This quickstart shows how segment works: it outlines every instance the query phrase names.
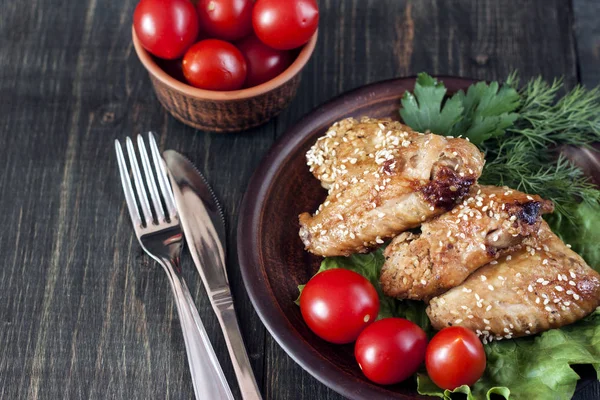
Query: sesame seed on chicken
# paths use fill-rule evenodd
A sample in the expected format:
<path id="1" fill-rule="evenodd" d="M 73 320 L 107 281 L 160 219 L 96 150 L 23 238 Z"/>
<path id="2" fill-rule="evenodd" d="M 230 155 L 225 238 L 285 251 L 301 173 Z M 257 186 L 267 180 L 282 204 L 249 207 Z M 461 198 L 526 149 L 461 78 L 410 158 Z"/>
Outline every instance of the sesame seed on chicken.
<path id="1" fill-rule="evenodd" d="M 434 328 L 439 329 L 453 325 L 463 326 L 477 333 L 484 343 L 492 341 L 529 335 L 570 324 L 586 316 L 600 305 L 600 275 L 586 264 L 582 258 L 569 248 L 551 231 L 546 222 L 542 220 L 538 233 L 523 240 L 527 245 L 508 256 L 499 259 L 496 265 L 489 264 L 477 270 L 461 284 L 430 301 L 427 313 Z M 492 292 L 485 287 L 490 283 L 497 288 Z M 465 294 L 465 288 L 472 293 L 481 293 L 476 296 Z M 573 284 L 564 282 L 569 279 Z M 467 314 L 474 316 L 466 319 Z"/>
<path id="2" fill-rule="evenodd" d="M 327 199 L 314 214 L 304 213 L 299 216 L 301 238 L 307 250 L 320 256 L 335 256 L 366 252 L 404 231 L 419 226 L 422 222 L 441 214 L 452 208 L 468 191 L 480 175 L 484 164 L 483 154 L 474 145 L 463 139 L 442 137 L 431 133 L 419 133 L 400 123 L 387 120 L 364 118 L 360 120 L 349 118 L 336 123 L 308 151 L 306 157 L 310 170 L 328 192 Z"/>
<path id="3" fill-rule="evenodd" d="M 531 196 L 512 189 L 508 195 L 507 189 L 502 187 L 473 185 L 467 197 L 450 211 L 422 224 L 420 234 L 401 235 L 392 240 L 385 251 L 386 260 L 380 278 L 383 290 L 387 295 L 401 299 L 428 300 L 462 283 L 471 273 L 488 263 L 497 264 L 497 259 L 522 247 L 523 239 L 538 232 L 543 214 L 553 212 L 553 203 L 536 196 Z M 413 285 L 413 282 L 426 279 L 426 285 Z M 493 291 L 496 287 L 488 283 L 488 289 Z"/>

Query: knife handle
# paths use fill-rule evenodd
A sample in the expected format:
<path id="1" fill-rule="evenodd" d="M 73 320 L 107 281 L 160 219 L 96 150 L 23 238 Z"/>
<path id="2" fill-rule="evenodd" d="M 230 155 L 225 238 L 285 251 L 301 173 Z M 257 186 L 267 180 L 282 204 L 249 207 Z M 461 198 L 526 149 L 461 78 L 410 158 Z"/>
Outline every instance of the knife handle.
<path id="1" fill-rule="evenodd" d="M 197 400 L 206 400 L 221 399 L 234 400 L 233 396 L 215 353 L 202 322 L 188 288 L 179 273 L 179 268 L 169 260 L 163 259 L 162 263 L 170 282 L 176 302 L 177 309 L 183 334 L 192 381 Z"/>
<path id="2" fill-rule="evenodd" d="M 214 301 L 213 303 L 216 315 L 221 326 L 237 379 L 239 385 L 243 400 L 261 400 L 262 398 L 250 364 L 237 319 L 231 295 L 228 289 L 225 292 L 213 297 Z"/>

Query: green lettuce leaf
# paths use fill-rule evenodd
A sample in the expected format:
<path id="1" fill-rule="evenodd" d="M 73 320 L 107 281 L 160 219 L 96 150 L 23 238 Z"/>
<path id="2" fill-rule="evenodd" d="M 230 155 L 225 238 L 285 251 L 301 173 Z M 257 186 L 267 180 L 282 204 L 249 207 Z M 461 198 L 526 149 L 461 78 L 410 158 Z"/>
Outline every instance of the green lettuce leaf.
<path id="1" fill-rule="evenodd" d="M 573 250 L 583 257 L 588 264 L 600 273 L 600 204 L 589 205 L 591 204 L 584 202 L 579 204 L 574 213 L 574 221 L 570 221 L 561 214 L 557 213 L 549 215 L 547 218 L 552 230 L 566 243 L 570 244 Z"/>
<path id="2" fill-rule="evenodd" d="M 456 389 L 455 392 L 466 393 L 469 400 L 489 399 L 492 393 L 500 395 L 507 399 L 515 400 L 544 399 L 570 399 L 573 395 L 579 377 L 569 365 L 576 364 L 592 364 L 600 379 L 600 310 L 597 309 L 594 313 L 577 323 L 545 332 L 538 336 L 493 342 L 485 346 L 487 358 L 487 366 L 483 377 L 470 388 L 464 386 Z M 418 393 L 439 397 L 450 400 L 452 391 L 445 391 L 439 388 L 425 375 L 418 375 Z"/>
<path id="3" fill-rule="evenodd" d="M 434 332 L 426 312 L 427 305 L 423 302 L 410 300 L 401 300 L 403 301 L 396 300 L 397 306 L 394 316 L 404 318 L 409 320 L 420 326 L 428 335 L 431 338 L 435 332 Z"/>
<path id="4" fill-rule="evenodd" d="M 418 390 L 420 394 L 442 398 L 446 400 L 450 400 L 453 399 L 452 394 L 458 394 L 458 393 L 467 395 L 467 400 L 476 400 L 476 398 L 468 385 L 463 385 L 453 390 L 445 390 L 437 387 L 429 377 L 425 374 L 418 374 L 417 378 Z M 492 394 L 500 395 L 506 399 L 510 399 L 510 390 L 506 387 L 493 387 L 486 394 L 486 400 L 490 400 Z M 458 396 L 454 396 L 455 399 Z"/>
<path id="5" fill-rule="evenodd" d="M 440 135 L 448 135 L 455 123 L 459 121 L 463 112 L 463 107 L 459 98 L 452 98 L 448 100 L 443 104 L 447 90 L 442 82 L 437 81 L 437 80 L 425 73 L 419 73 L 414 90 L 414 95 L 408 91 L 406 91 L 401 101 L 402 106 L 400 114 L 405 124 L 418 131 L 423 132 L 427 130 Z"/>

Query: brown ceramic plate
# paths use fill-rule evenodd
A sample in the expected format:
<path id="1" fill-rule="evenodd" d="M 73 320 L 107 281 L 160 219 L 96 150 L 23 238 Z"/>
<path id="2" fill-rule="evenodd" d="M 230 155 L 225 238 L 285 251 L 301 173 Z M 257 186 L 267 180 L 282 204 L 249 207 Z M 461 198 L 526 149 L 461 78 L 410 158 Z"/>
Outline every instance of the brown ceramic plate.
<path id="1" fill-rule="evenodd" d="M 379 386 L 368 381 L 362 374 L 354 358 L 352 345 L 334 345 L 324 341 L 311 332 L 303 321 L 299 308 L 294 302 L 298 295 L 297 285 L 306 283 L 318 270 L 321 259 L 305 251 L 298 235 L 298 215 L 306 211 L 313 212 L 324 199 L 326 192 L 308 170 L 305 159 L 306 152 L 331 124 L 343 118 L 366 116 L 399 118 L 400 97 L 407 90 L 414 90 L 415 77 L 390 80 L 368 85 L 342 95 L 311 112 L 294 126 L 274 145 L 252 177 L 242 205 L 237 235 L 239 261 L 247 290 L 257 312 L 270 333 L 288 354 L 301 366 L 324 384 L 351 399 L 432 399 L 417 394 L 414 381 L 392 386 Z M 440 77 L 451 93 L 467 87 L 475 81 L 470 79 L 450 77 Z"/>

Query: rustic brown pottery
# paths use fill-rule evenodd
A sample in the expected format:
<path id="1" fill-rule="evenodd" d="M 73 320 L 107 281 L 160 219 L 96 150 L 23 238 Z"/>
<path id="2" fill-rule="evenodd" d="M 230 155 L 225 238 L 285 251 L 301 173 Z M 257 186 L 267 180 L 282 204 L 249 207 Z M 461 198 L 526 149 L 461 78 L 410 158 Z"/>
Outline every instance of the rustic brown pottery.
<path id="1" fill-rule="evenodd" d="M 277 77 L 260 85 L 246 89 L 224 92 L 205 90 L 193 87 L 174 78 L 163 70 L 156 62 L 154 58 L 143 48 L 132 27 L 133 42 L 138 57 L 148 72 L 157 97 L 165 109 L 178 120 L 197 129 L 216 132 L 233 132 L 248 129 L 262 124 L 277 115 L 287 106 L 295 96 L 300 80 L 302 70 L 309 60 L 314 50 L 317 41 L 318 31 L 314 34 L 310 41 L 300 50 L 298 55 L 290 67 Z"/>
<path id="2" fill-rule="evenodd" d="M 332 123 L 346 117 L 359 117 L 363 116 L 399 118 L 400 98 L 406 90 L 413 90 L 415 78 L 401 78 L 369 85 L 350 92 L 314 110 L 295 125 L 275 144 L 252 177 L 241 208 L 237 236 L 238 257 L 247 291 L 261 319 L 274 338 L 293 359 L 321 382 L 347 397 L 354 399 L 432 399 L 417 394 L 414 381 L 392 386 L 379 386 L 368 381 L 361 372 L 354 358 L 352 345 L 335 345 L 325 342 L 310 331 L 304 322 L 298 307 L 294 302 L 298 295 L 297 285 L 306 283 L 318 269 L 321 260 L 305 251 L 298 235 L 298 214 L 307 211 L 313 212 L 326 196 L 326 192 L 308 170 L 304 154 Z M 474 80 L 461 78 L 441 77 L 450 93 L 465 88 Z M 585 154 L 577 150 L 574 158 L 598 171 L 594 153 Z"/>

